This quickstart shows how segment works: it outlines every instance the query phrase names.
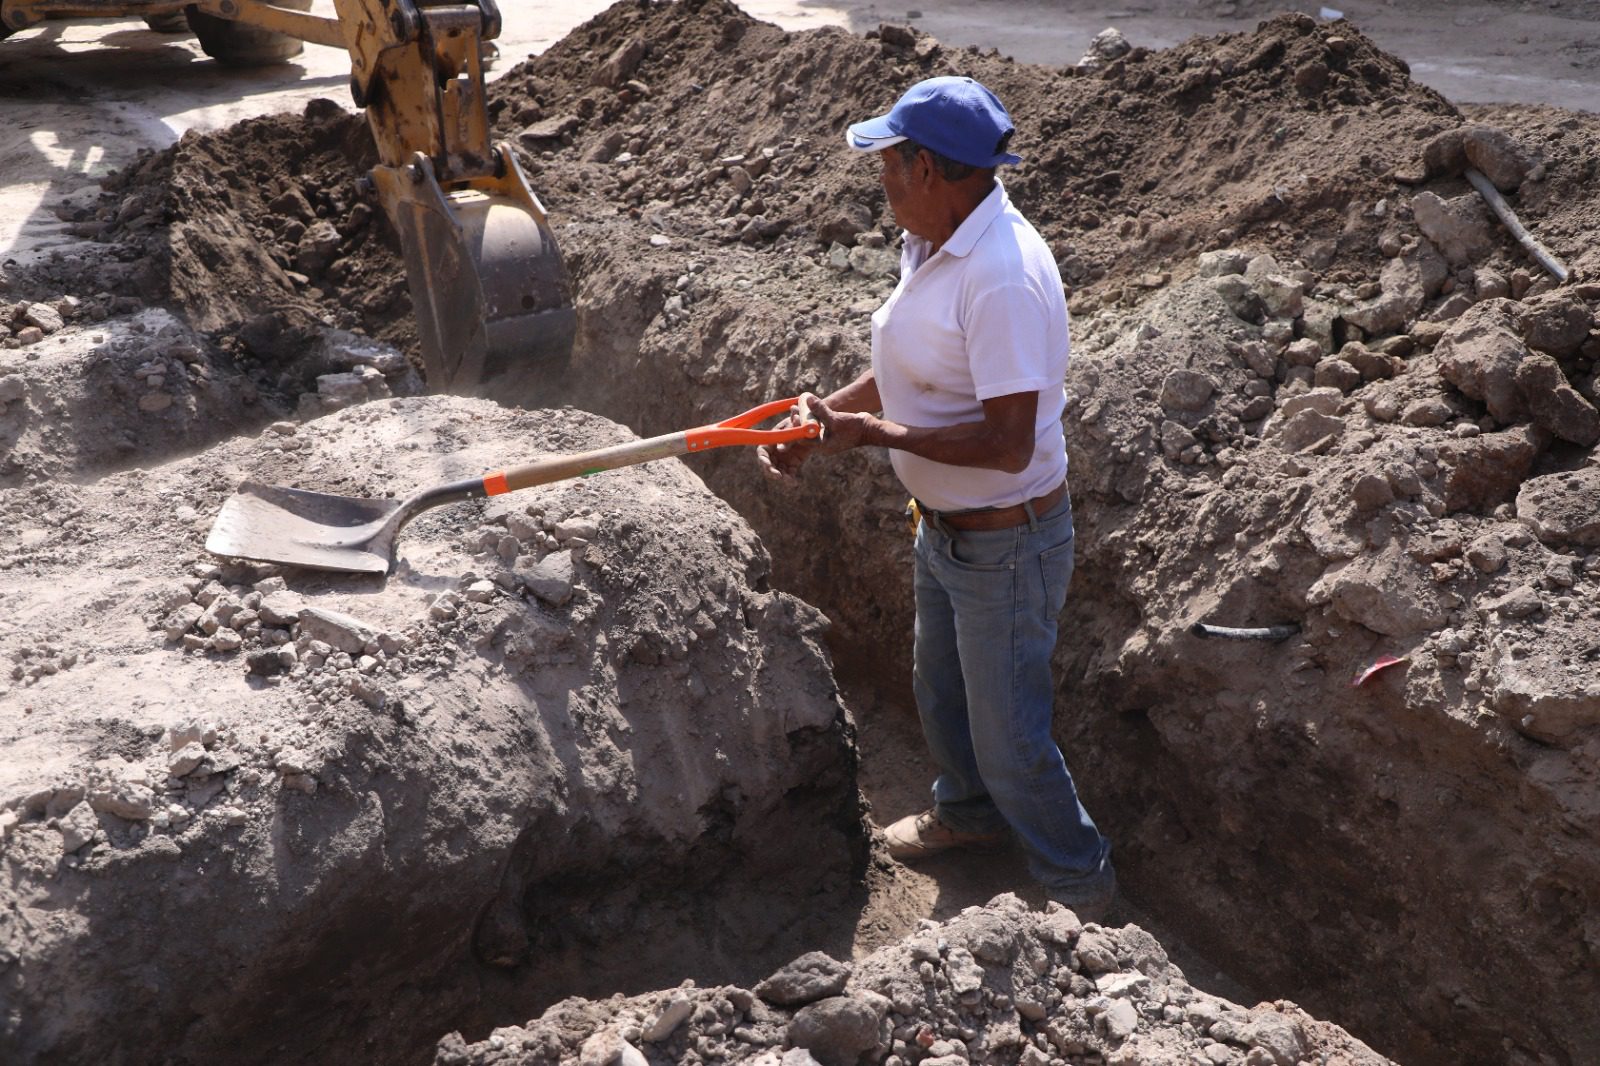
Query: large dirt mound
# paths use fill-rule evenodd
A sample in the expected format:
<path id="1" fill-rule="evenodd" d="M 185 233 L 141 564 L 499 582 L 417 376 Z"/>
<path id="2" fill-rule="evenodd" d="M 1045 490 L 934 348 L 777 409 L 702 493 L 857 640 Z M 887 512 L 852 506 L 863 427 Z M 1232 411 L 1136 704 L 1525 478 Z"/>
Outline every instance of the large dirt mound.
<path id="1" fill-rule="evenodd" d="M 453 1026 L 480 1027 L 578 989 L 593 994 L 680 980 L 689 965 L 755 976 L 806 945 L 849 937 L 812 898 L 846 899 L 865 859 L 849 729 L 820 645 L 817 612 L 767 585 L 768 559 L 745 525 L 680 464 L 662 464 L 426 515 L 405 530 L 395 576 L 354 580 L 234 562 L 219 568 L 198 550 L 212 515 L 242 476 L 348 493 L 408 490 L 485 469 L 507 451 L 568 451 L 627 438 L 617 427 L 578 412 L 510 413 L 490 403 L 432 398 L 367 405 L 297 427 L 289 422 L 169 466 L 118 474 L 69 492 L 50 485 L 0 490 L 0 551 L 6 557 L 0 687 L 0 1057 L 8 1061 L 405 1061 Z"/>

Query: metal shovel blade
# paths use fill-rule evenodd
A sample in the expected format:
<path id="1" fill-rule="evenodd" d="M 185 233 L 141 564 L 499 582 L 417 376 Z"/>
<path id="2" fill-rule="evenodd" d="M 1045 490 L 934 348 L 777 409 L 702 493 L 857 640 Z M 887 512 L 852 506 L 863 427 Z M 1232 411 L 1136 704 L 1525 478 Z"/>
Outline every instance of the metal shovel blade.
<path id="1" fill-rule="evenodd" d="M 389 570 L 397 522 L 391 521 L 403 507 L 400 500 L 353 498 L 245 481 L 219 513 L 206 542 L 206 550 L 216 554 L 334 571 L 383 574 Z"/>

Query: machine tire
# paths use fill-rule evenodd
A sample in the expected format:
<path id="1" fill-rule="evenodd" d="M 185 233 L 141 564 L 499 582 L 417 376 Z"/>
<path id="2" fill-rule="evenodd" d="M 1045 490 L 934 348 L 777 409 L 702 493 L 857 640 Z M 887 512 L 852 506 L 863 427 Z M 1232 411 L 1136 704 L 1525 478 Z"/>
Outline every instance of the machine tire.
<path id="1" fill-rule="evenodd" d="M 144 24 L 153 32 L 165 34 L 187 34 L 191 32 L 185 12 L 177 11 L 143 17 Z"/>
<path id="2" fill-rule="evenodd" d="M 303 51 L 303 42 L 293 37 L 244 23 L 212 16 L 191 7 L 186 10 L 187 24 L 197 37 L 202 50 L 220 64 L 237 67 L 251 67 L 285 62 Z M 310 9 L 312 0 L 275 0 L 282 6 L 304 11 Z"/>

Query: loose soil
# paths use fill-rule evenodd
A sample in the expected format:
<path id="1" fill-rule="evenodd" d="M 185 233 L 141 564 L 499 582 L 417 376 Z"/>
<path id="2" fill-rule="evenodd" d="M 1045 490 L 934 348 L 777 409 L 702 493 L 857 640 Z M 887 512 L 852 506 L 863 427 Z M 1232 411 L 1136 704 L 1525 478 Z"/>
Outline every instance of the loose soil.
<path id="1" fill-rule="evenodd" d="M 1600 650 L 1600 539 L 1584 506 L 1595 486 L 1599 150 L 1593 116 L 1538 107 L 1454 107 L 1349 24 L 1292 16 L 1083 69 L 1029 66 L 902 28 L 786 33 L 719 2 L 615 6 L 494 85 L 490 112 L 551 210 L 579 292 L 579 346 L 515 412 L 483 406 L 469 434 L 461 401 L 381 401 L 322 418 L 303 431 L 343 464 L 281 463 L 278 479 L 344 491 L 403 490 L 424 480 L 409 459 L 366 472 L 361 427 L 424 421 L 433 439 L 494 465 L 519 442 L 560 451 L 609 431 L 558 405 L 586 409 L 647 435 L 721 418 L 760 399 L 841 385 L 867 365 L 866 318 L 895 283 L 895 232 L 871 163 L 845 154 L 839 131 L 921 77 L 966 72 L 994 87 L 1014 113 L 1023 163 L 1002 178 L 1055 249 L 1075 317 L 1067 422 L 1079 543 L 1077 576 L 1058 651 L 1058 733 L 1092 811 L 1112 837 L 1130 901 L 1203 988 L 1296 1001 L 1401 1062 L 1585 1062 L 1597 1057 L 1600 703 L 1588 666 Z M 464 1030 L 439 1045 L 438 1061 L 696 1061 L 776 1056 L 799 1022 L 747 988 L 793 945 L 872 957 L 827 1013 L 872 1034 L 854 1053 L 926 1059 L 1141 1061 L 1290 1062 L 1260 1036 L 1288 1015 L 1312 1062 L 1373 1055 L 1341 1034 L 1315 1038 L 1293 1006 L 1190 1017 L 1202 994 L 1164 968 L 1045 954 L 1046 1017 L 1021 1016 L 1012 955 L 968 972 L 940 945 L 906 969 L 919 918 L 955 919 L 1021 874 L 1011 859 L 977 874 L 959 858 L 920 874 L 864 855 L 850 787 L 828 778 L 811 800 L 754 803 L 750 833 L 811 842 L 805 823 L 838 826 L 802 895 L 841 907 L 847 875 L 870 893 L 817 930 L 744 909 L 710 949 L 672 942 L 682 973 L 739 986 L 686 994 L 692 1026 L 666 1041 L 643 1036 L 676 993 L 543 1010 L 557 996 L 666 988 L 671 954 L 625 974 L 628 901 L 607 911 L 585 986 L 574 953 L 541 977 L 537 953 L 466 957 L 464 898 L 496 928 L 541 927 L 534 891 L 437 899 L 455 939 L 418 964 L 451 991 L 382 1042 L 370 1012 L 394 990 L 362 963 L 349 998 L 307 1030 L 332 1047 L 415 1053 L 422 1031 Z M 351 178 L 370 162 L 362 119 L 315 101 L 303 115 L 256 119 L 148 156 L 110 179 L 104 200 L 71 209 L 92 250 L 13 272 L 6 371 L 25 380 L 0 417 L 33 427 L 69 378 L 16 360 L 31 306 L 67 293 L 105 298 L 65 309 L 67 337 L 156 302 L 180 315 L 234 407 L 210 419 L 217 436 L 351 401 L 330 371 L 403 392 L 404 368 L 377 357 L 307 360 L 307 345 L 340 328 L 410 351 L 414 340 L 392 234 Z M 734 538 L 760 536 L 751 597 L 771 583 L 817 606 L 861 736 L 862 784 L 879 823 L 919 808 L 926 783 L 905 691 L 910 602 L 902 491 L 879 453 L 815 464 L 797 493 L 765 486 L 745 453 L 696 460 Z M 115 831 L 48 871 L 16 842 L 68 840 L 39 778 L 84 773 L 115 739 L 147 766 L 172 723 L 83 724 L 81 692 L 52 706 L 61 725 L 24 751 L 20 699 L 54 684 L 69 649 L 46 650 L 28 612 L 6 650 L 20 669 L 5 705 L 19 760 L 6 838 L 15 900 L 95 882 L 94 857 L 134 847 Z M 86 558 L 64 550 L 150 509 L 125 473 L 99 479 L 89 519 L 55 503 L 45 476 L 95 477 L 126 461 L 91 447 L 64 459 L 44 439 L 10 454 L 11 513 L 46 519 L 19 532 L 7 603 L 30 604 Z M 818 623 L 789 599 L 792 630 L 761 638 L 806 660 L 816 749 L 765 756 L 788 781 L 848 772 L 858 742 L 814 649 Z M 228 486 L 249 450 L 236 440 L 210 458 L 150 473 L 169 495 L 205 468 L 205 493 L 186 492 L 186 559 L 152 526 L 124 548 L 139 581 L 175 580 Z M 73 433 L 126 433 L 153 462 L 185 446 L 154 430 L 202 386 L 174 387 L 181 351 L 77 423 Z M 427 551 L 454 552 L 442 582 L 477 616 L 542 617 L 534 585 L 497 585 L 487 539 L 460 545 L 436 518 Z M 1493 176 L 1525 223 L 1573 272 L 1558 288 L 1485 213 L 1461 174 L 1467 161 Z M 175 660 L 225 672 L 261 648 L 196 644 L 189 656 L 163 647 L 146 608 L 139 638 Z M 617 883 L 652 862 L 625 830 L 584 838 Z M 50 973 L 87 935 L 77 929 L 15 938 L 12 954 Z M 763 870 L 752 846 L 673 884 L 692 894 Z M 1194 623 L 1297 626 L 1284 642 L 1203 642 Z M 262 807 L 321 802 L 288 774 L 263 762 Z M 699 868 L 689 815 L 676 832 L 654 829 L 675 870 Z M 1005 900 L 990 908 L 1018 944 L 1037 943 L 1039 915 Z M 604 500 L 602 529 L 626 522 L 641 491 L 627 474 Z M 662 561 L 701 540 L 638 513 Z M 445 672 L 451 685 L 485 684 L 495 657 L 479 649 Z M 173 1055 L 203 1054 L 224 1031 L 209 1013 Z M 638 647 L 633 618 L 600 615 L 588 631 Z M 910 973 L 929 1002 L 895 1003 L 892 985 Z M 668 792 L 705 771 L 669 759 Z M 600 540 L 606 566 L 644 548 Z M 941 1000 L 962 972 L 979 998 Z M 144 1010 L 183 990 L 154 979 Z M 1134 1005 L 1133 1029 L 1112 1028 L 1115 1002 Z M 667 581 L 658 560 L 628 581 Z M 1401 660 L 1355 686 L 1380 655 Z M 261 989 L 296 969 L 259 968 Z M 691 713 L 664 689 L 655 706 Z M 515 804 L 502 824 L 534 824 Z"/>

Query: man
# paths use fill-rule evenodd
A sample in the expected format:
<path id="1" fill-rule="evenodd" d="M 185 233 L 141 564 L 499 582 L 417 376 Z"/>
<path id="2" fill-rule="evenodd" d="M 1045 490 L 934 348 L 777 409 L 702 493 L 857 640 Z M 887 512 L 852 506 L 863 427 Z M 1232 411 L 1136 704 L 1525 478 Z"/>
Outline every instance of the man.
<path id="1" fill-rule="evenodd" d="M 968 77 L 939 77 L 912 86 L 887 114 L 849 127 L 850 148 L 879 154 L 887 199 L 904 233 L 900 284 L 872 317 L 872 366 L 860 378 L 823 399 L 804 397 L 824 431 L 822 440 L 761 449 L 760 461 L 769 478 L 792 481 L 807 457 L 866 445 L 887 447 L 897 474 L 921 509 L 915 547 L 914 689 L 923 729 L 938 769 L 931 810 L 899 820 L 885 830 L 891 856 L 910 861 L 951 848 L 992 846 L 1010 828 L 1026 847 L 1032 872 L 1052 897 L 1091 919 L 1104 916 L 1116 888 L 1109 845 L 1084 809 L 1051 730 L 1053 695 L 1050 660 L 1073 564 L 1073 520 L 1065 482 L 1067 462 L 1061 422 L 1069 344 L 1067 311 L 1057 267 L 1046 243 L 1010 202 L 995 175 L 996 167 L 1021 161 L 1006 150 L 1014 127 L 995 94 Z"/>

